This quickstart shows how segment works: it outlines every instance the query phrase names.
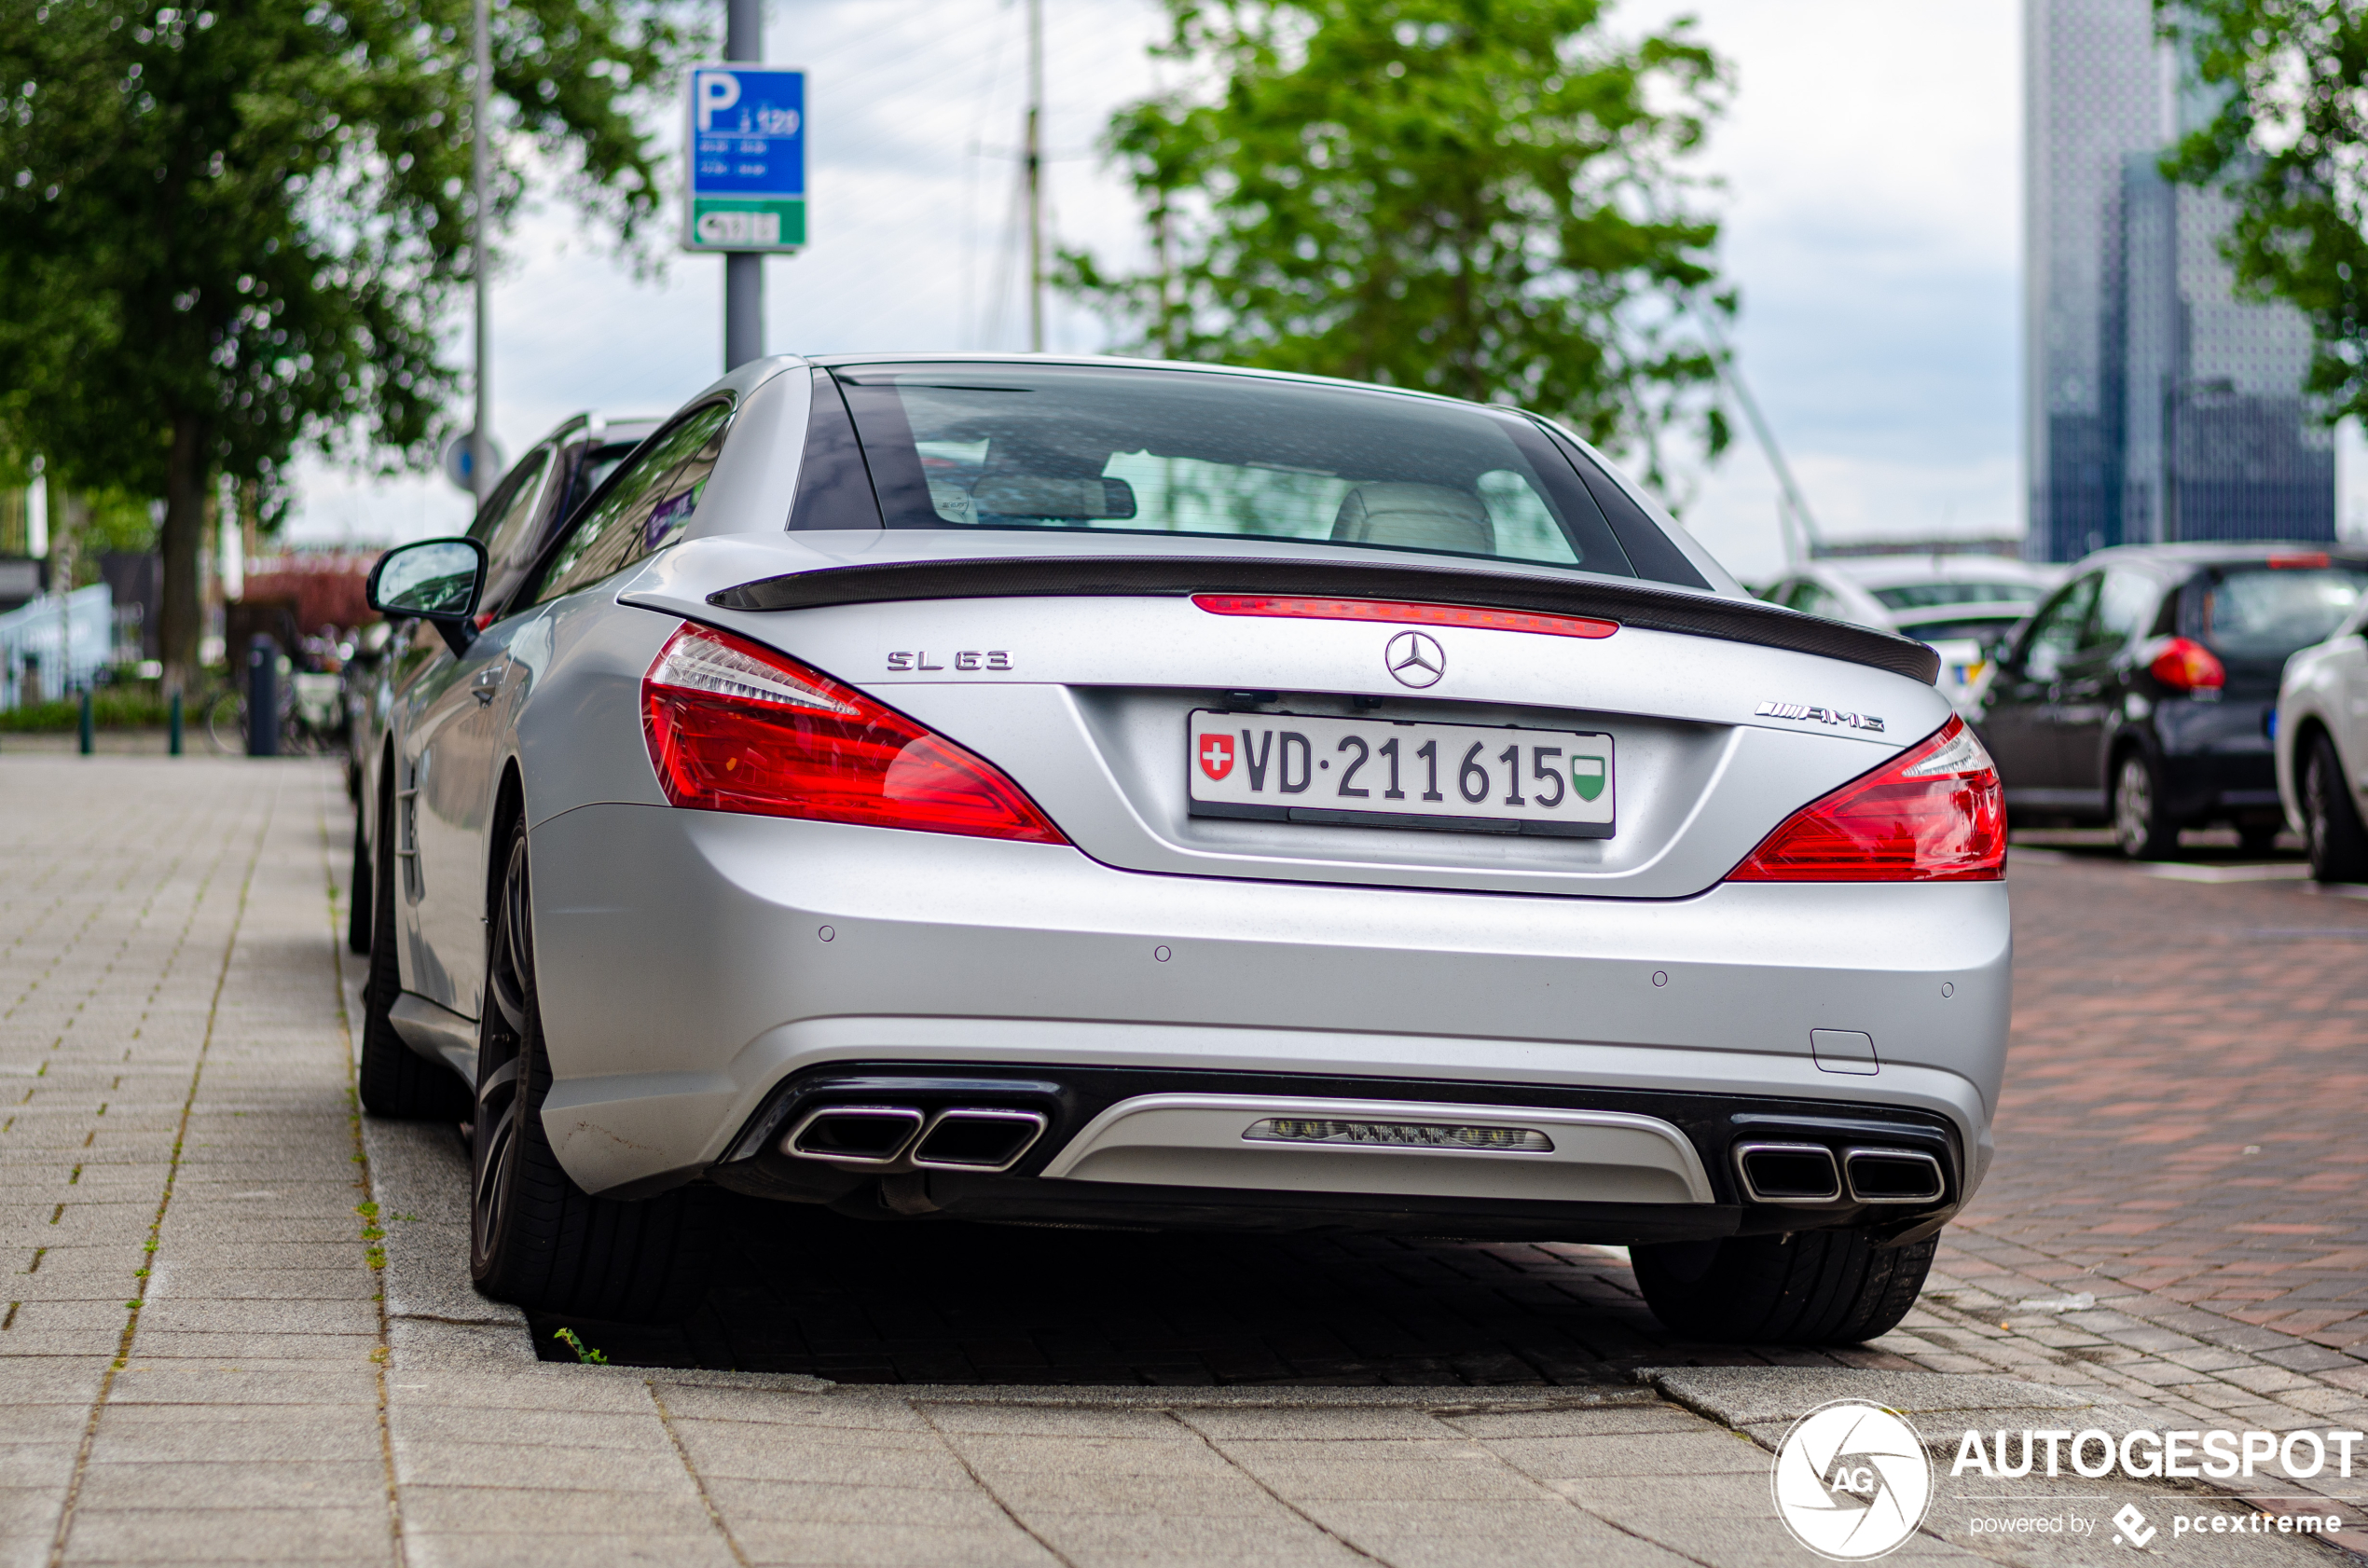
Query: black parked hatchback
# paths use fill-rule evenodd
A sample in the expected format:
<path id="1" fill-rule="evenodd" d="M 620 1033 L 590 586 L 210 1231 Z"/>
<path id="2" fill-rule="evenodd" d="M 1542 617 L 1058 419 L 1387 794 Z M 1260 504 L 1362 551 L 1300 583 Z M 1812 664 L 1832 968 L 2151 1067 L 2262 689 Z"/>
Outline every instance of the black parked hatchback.
<path id="1" fill-rule="evenodd" d="M 2289 654 L 2329 635 L 2368 588 L 2368 557 L 2306 544 L 2224 543 L 2117 547 L 2095 553 L 2013 634 L 1975 701 L 1973 722 L 2000 768 L 2009 814 L 2020 821 L 2110 822 L 2125 854 L 2159 859 L 2175 851 L 2181 828 L 2223 823 L 2236 827 L 2248 852 L 2265 851 L 2282 823 L 2270 733 L 2282 667 Z"/>

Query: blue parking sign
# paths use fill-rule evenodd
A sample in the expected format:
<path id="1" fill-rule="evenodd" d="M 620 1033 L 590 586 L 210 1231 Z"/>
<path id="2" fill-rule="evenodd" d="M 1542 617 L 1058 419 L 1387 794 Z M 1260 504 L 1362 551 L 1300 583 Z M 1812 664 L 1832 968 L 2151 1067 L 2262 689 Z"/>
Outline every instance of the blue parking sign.
<path id="1" fill-rule="evenodd" d="M 690 158 L 683 246 L 694 252 L 794 251 L 805 242 L 805 72 L 735 62 L 694 66 L 688 78 L 686 143 Z"/>

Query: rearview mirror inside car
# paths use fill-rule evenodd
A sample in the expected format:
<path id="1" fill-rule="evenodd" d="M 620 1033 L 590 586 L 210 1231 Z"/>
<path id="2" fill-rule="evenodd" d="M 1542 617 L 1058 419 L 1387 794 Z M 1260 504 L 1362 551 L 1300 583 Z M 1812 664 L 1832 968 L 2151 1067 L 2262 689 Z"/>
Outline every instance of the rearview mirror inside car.
<path id="1" fill-rule="evenodd" d="M 474 615 L 487 575 L 487 554 L 481 543 L 465 537 L 420 541 L 390 550 L 373 566 L 365 588 L 369 608 L 388 617 L 425 619 L 434 626 L 456 654 L 464 653 L 475 638 Z"/>

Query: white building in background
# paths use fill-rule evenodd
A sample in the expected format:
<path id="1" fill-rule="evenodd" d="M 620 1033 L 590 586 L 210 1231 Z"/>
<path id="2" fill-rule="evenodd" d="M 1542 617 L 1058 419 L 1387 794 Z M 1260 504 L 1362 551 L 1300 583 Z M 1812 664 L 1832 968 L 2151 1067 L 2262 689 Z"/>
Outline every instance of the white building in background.
<path id="1" fill-rule="evenodd" d="M 2290 307 L 2238 303 L 2217 245 L 2230 220 L 2229 203 L 2212 192 L 2165 183 L 2155 166 L 2163 148 L 2210 113 L 2171 51 L 2156 41 L 2150 0 L 2025 0 L 2025 452 L 2030 498 L 2026 552 L 2033 560 L 2067 560 L 2106 544 L 2186 539 L 2334 539 L 2336 526 L 2334 432 L 2311 419 L 2301 392 L 2312 348 L 2306 322 Z"/>

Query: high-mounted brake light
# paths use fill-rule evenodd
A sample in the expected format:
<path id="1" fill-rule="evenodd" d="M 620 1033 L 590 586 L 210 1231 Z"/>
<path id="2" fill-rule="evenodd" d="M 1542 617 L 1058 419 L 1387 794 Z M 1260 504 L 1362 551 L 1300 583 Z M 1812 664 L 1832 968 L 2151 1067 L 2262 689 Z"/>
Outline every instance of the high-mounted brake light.
<path id="1" fill-rule="evenodd" d="M 2006 832 L 2001 784 L 1992 760 L 1962 720 L 1953 716 L 1938 732 L 1892 760 L 1794 814 L 1728 875 L 1730 881 L 1883 882 L 1996 879 L 2003 876 Z"/>
<path id="2" fill-rule="evenodd" d="M 2225 669 L 2219 658 L 2199 643 L 2183 637 L 2170 637 L 2153 646 L 2147 667 L 2155 680 L 2175 691 L 2223 688 L 2225 681 Z"/>
<path id="3" fill-rule="evenodd" d="M 685 624 L 663 648 L 641 682 L 645 738 L 662 790 L 675 806 L 1055 844 L 1067 841 L 1019 787 L 993 765 L 858 692 L 769 649 L 714 628 Z"/>
<path id="4" fill-rule="evenodd" d="M 1497 629 L 1593 640 L 1611 637 L 1619 627 L 1616 622 L 1579 617 L 1428 603 L 1295 596 L 1227 595 L 1208 593 L 1193 595 L 1193 602 L 1204 611 L 1219 615 L 1288 617 Z"/>

